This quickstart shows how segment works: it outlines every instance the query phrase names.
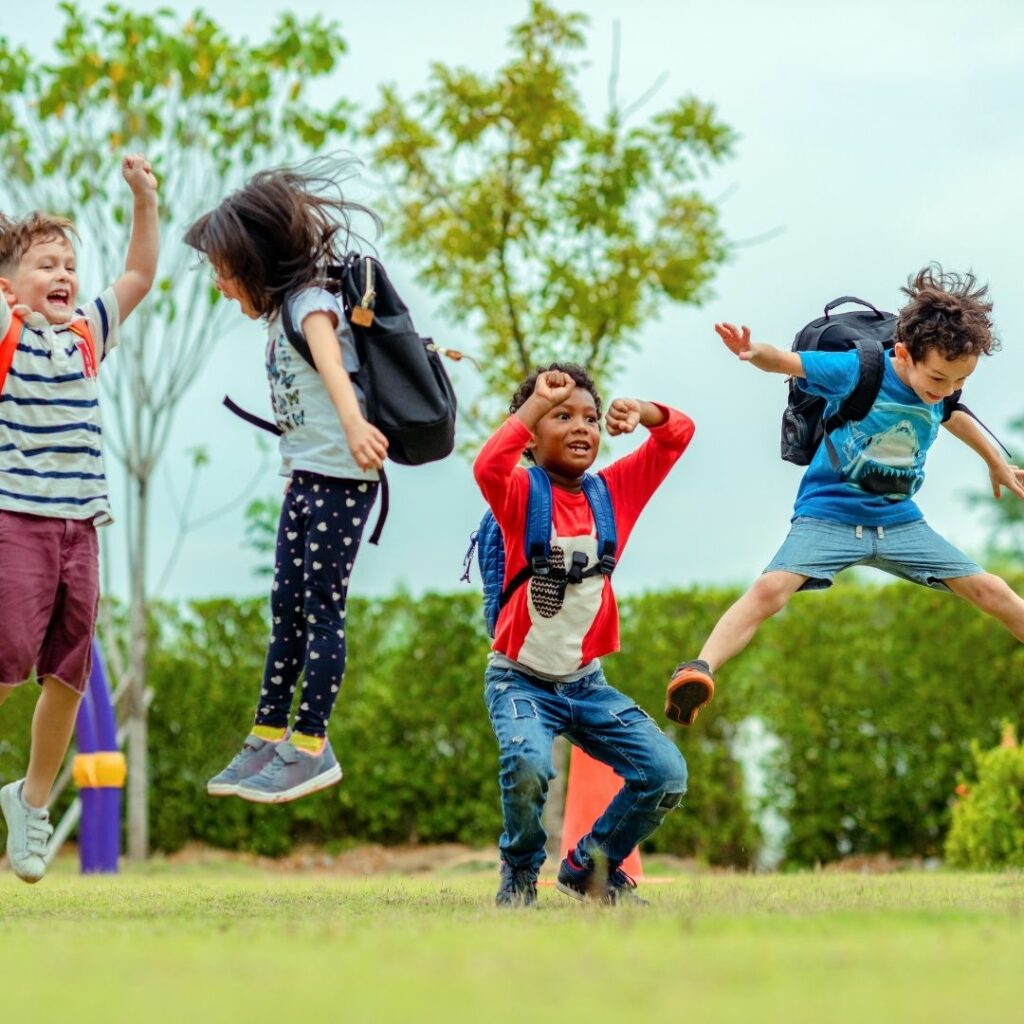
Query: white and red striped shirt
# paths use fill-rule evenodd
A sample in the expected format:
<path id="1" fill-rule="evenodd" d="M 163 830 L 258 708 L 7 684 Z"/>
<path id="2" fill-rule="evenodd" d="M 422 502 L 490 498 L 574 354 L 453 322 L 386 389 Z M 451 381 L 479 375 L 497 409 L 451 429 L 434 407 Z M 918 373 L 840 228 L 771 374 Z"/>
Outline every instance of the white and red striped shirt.
<path id="1" fill-rule="evenodd" d="M 563 588 L 556 582 L 536 576 L 514 593 L 497 619 L 493 651 L 542 676 L 556 678 L 572 676 L 595 659 L 619 649 L 619 624 L 617 606 L 609 575 L 597 575 Z M 506 557 L 504 585 L 525 567 L 524 535 L 529 491 L 528 472 L 520 464 L 524 448 L 533 435 L 514 414 L 488 440 L 474 462 L 474 476 L 502 531 Z M 643 445 L 599 472 L 608 486 L 615 517 L 619 560 L 641 511 L 687 447 L 694 433 L 694 422 L 680 412 L 659 405 L 668 419 L 652 430 Z M 572 493 L 552 485 L 552 563 L 571 565 L 574 552 L 583 552 L 591 566 L 597 559 L 596 527 L 587 498 L 582 492 Z"/>

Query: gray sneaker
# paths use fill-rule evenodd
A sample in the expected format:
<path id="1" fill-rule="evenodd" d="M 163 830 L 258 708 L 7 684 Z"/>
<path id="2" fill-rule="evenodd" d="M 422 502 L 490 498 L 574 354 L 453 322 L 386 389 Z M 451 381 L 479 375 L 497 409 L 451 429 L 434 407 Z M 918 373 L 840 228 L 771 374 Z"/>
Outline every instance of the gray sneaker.
<path id="1" fill-rule="evenodd" d="M 44 876 L 47 866 L 47 844 L 54 831 L 49 821 L 48 810 L 31 807 L 24 803 L 22 796 L 23 779 L 4 786 L 0 791 L 0 808 L 6 821 L 8 831 L 6 852 L 9 862 L 16 875 L 27 883 L 35 883 Z"/>
<path id="2" fill-rule="evenodd" d="M 227 767 L 207 782 L 207 795 L 218 797 L 236 795 L 241 782 L 257 774 L 272 761 L 277 743 L 249 735 L 246 739 L 242 749 L 232 760 Z"/>
<path id="3" fill-rule="evenodd" d="M 275 747 L 273 759 L 257 774 L 243 781 L 237 788 L 237 795 L 246 800 L 259 803 L 279 803 L 288 802 L 330 786 L 341 780 L 342 772 L 329 742 L 325 743 L 323 751 L 317 756 L 310 756 L 300 751 L 290 741 L 280 741 Z"/>

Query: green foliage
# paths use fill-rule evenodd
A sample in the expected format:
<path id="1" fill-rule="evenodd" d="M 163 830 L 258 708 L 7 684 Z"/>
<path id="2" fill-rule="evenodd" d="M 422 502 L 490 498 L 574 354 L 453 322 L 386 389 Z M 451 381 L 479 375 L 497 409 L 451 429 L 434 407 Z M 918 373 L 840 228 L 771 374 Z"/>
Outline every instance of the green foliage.
<path id="1" fill-rule="evenodd" d="M 983 751 L 977 743 L 972 744 L 976 781 L 961 783 L 957 788 L 958 799 L 953 808 L 952 825 L 945 846 L 946 859 L 952 866 L 974 869 L 1024 868 L 1024 749 L 1017 744 L 1012 726 L 1005 726 L 1003 743 L 996 748 Z"/>
<path id="2" fill-rule="evenodd" d="M 71 3 L 60 4 L 65 20 L 53 60 L 44 64 L 0 37 L 0 197 L 15 208 L 42 207 L 72 215 L 90 246 L 89 268 L 99 261 L 104 286 L 119 272 L 127 239 L 131 197 L 119 174 L 122 154 L 145 151 L 160 182 L 160 219 L 171 237 L 258 166 L 320 149 L 348 130 L 352 106 L 340 97 L 321 109 L 306 98 L 315 80 L 331 72 L 346 47 L 335 23 L 316 17 L 301 22 L 291 15 L 281 15 L 267 40 L 259 44 L 233 39 L 201 10 L 186 18 L 168 9 L 140 13 L 113 1 L 94 14 Z M 165 252 L 148 307 L 165 326 L 179 321 L 185 336 L 171 342 L 186 368 L 201 365 L 203 353 L 219 332 L 202 329 L 218 296 L 202 275 L 188 274 L 189 251 L 176 244 Z M 174 402 L 194 373 L 160 371 L 160 364 L 178 367 L 163 344 L 149 368 L 135 352 L 135 375 L 148 371 L 160 379 L 153 402 Z M 147 335 L 153 329 L 138 317 L 132 322 Z"/>
<path id="3" fill-rule="evenodd" d="M 760 769 L 767 802 L 789 822 L 784 852 L 787 864 L 827 863 L 847 854 L 939 855 L 950 824 L 954 780 L 973 771 L 972 740 L 990 743 L 1005 720 L 1020 721 L 1024 706 L 1024 648 L 998 625 L 951 595 L 903 584 L 881 587 L 844 583 L 825 594 L 798 595 L 784 612 L 766 624 L 748 649 L 719 673 L 716 697 L 691 729 L 665 728 L 688 759 L 690 792 L 645 848 L 701 858 L 712 863 L 747 864 L 755 860 L 762 841 L 744 797 L 744 773 L 737 759 L 744 724 L 755 717 L 779 743 Z M 155 692 L 150 729 L 154 845 L 171 851 L 194 839 L 232 848 L 283 854 L 296 842 L 448 841 L 491 844 L 500 831 L 495 746 L 481 697 L 486 645 L 476 593 L 351 601 L 349 669 L 330 730 L 346 774 L 342 786 L 279 809 L 205 797 L 205 781 L 239 749 L 258 694 L 267 634 L 266 608 L 262 601 L 206 601 L 155 610 L 149 681 Z M 731 591 L 693 590 L 624 598 L 620 603 L 622 651 L 604 663 L 610 680 L 661 722 L 666 678 L 675 662 L 695 655 L 717 618 L 738 594 Z M 28 686 L 15 692 L 1 710 L 0 778 L 15 778 L 24 771 L 33 694 Z M 992 763 L 1009 778 L 1018 755 L 995 752 Z M 982 810 L 981 798 L 959 804 L 959 817 Z M 1022 828 L 1018 787 L 1015 824 Z"/>
<path id="4" fill-rule="evenodd" d="M 245 508 L 243 516 L 245 521 L 244 545 L 256 552 L 261 558 L 261 563 L 252 571 L 259 576 L 269 576 L 273 574 L 274 554 L 276 547 L 276 536 L 281 504 L 279 498 L 257 498 L 251 500 Z"/>
<path id="5" fill-rule="evenodd" d="M 686 96 L 638 127 L 627 125 L 633 109 L 621 110 L 612 88 L 611 110 L 597 123 L 588 120 L 574 82 L 582 65 L 584 17 L 560 13 L 538 0 L 533 1 L 528 18 L 511 31 L 511 59 L 491 75 L 434 64 L 428 86 L 407 101 L 387 87 L 365 128 L 375 145 L 375 163 L 397 179 L 386 217 L 397 244 L 420 264 L 423 283 L 443 298 L 451 320 L 470 324 L 482 340 L 484 389 L 495 407 L 535 365 L 557 358 L 576 360 L 607 382 L 622 352 L 663 301 L 699 302 L 726 249 L 715 210 L 694 185 L 706 168 L 728 156 L 736 137 L 708 104 Z"/>
<path id="6" fill-rule="evenodd" d="M 427 841 L 494 842 L 502 828 L 497 783 L 497 753 L 481 694 L 487 646 L 477 594 L 428 595 L 415 602 L 405 594 L 375 601 L 355 600 L 349 606 L 351 644 L 346 677 L 331 724 L 331 738 L 346 773 L 343 784 L 316 797 L 280 807 L 258 807 L 239 800 L 209 800 L 204 783 L 236 753 L 248 727 L 259 688 L 267 630 L 263 602 L 195 601 L 184 611 L 161 609 L 160 636 L 150 655 L 150 682 L 157 695 L 151 710 L 152 840 L 157 849 L 175 850 L 194 838 L 227 847 L 281 855 L 298 840 L 331 843 Z M 747 864 L 757 851 L 757 838 L 743 802 L 740 772 L 720 737 L 702 739 L 685 752 L 693 767 L 693 784 L 683 809 L 674 812 L 649 848 L 702 857 L 716 863 Z M 654 715 L 660 710 L 664 680 L 662 672 L 631 680 L 627 670 L 613 676 Z"/>
<path id="7" fill-rule="evenodd" d="M 736 679 L 748 695 L 749 706 L 782 741 L 768 768 L 768 802 L 783 809 L 790 828 L 785 854 L 794 863 L 809 864 L 851 854 L 885 852 L 895 856 L 939 856 L 950 813 L 951 781 L 969 764 L 971 738 L 995 736 L 1002 718 L 1019 718 L 1024 701 L 1024 648 L 993 620 L 945 593 L 909 585 L 865 586 L 844 583 L 828 594 L 798 594 L 784 613 L 767 623 L 742 659 L 724 669 L 724 686 Z"/>

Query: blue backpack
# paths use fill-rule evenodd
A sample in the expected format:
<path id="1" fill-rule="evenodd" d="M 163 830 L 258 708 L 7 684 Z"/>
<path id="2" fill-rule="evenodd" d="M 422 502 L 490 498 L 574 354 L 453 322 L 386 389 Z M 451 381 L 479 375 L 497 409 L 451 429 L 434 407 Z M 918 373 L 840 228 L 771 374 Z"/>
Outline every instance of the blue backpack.
<path id="1" fill-rule="evenodd" d="M 552 492 L 550 480 L 542 468 L 533 465 L 529 470 L 529 492 L 524 541 L 526 565 L 505 587 L 505 552 L 501 529 L 489 508 L 484 515 L 478 528 L 471 536 L 471 543 L 464 560 L 463 581 L 469 581 L 473 552 L 476 547 L 483 586 L 483 606 L 488 635 L 494 636 L 498 616 L 515 592 L 534 575 L 570 585 L 596 575 L 611 575 L 616 565 L 617 539 L 615 521 L 610 495 L 604 479 L 596 474 L 584 474 L 581 487 L 589 503 L 596 525 L 598 561 L 588 568 L 585 553 L 575 552 L 570 567 L 552 567 L 551 562 Z"/>

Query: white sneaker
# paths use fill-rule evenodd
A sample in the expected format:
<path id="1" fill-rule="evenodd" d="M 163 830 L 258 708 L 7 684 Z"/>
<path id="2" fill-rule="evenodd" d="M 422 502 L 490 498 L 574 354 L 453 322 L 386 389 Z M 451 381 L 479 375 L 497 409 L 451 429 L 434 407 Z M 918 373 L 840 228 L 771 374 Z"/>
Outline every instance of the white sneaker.
<path id="1" fill-rule="evenodd" d="M 54 832 L 49 820 L 48 810 L 29 807 L 22 798 L 23 779 L 4 786 L 0 791 L 0 808 L 6 821 L 8 831 L 6 851 L 10 865 L 17 876 L 28 883 L 35 883 L 45 875 L 47 864 L 47 843 Z"/>

